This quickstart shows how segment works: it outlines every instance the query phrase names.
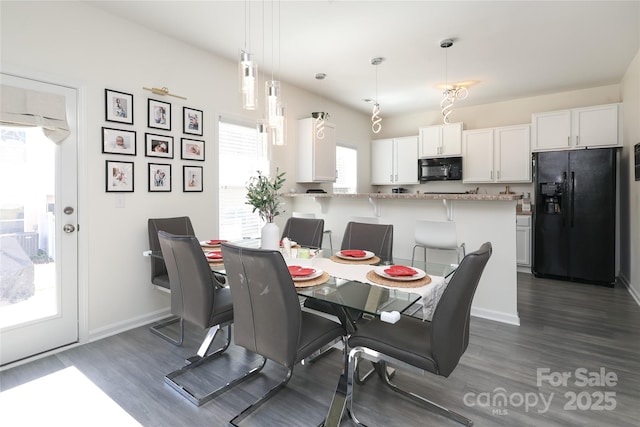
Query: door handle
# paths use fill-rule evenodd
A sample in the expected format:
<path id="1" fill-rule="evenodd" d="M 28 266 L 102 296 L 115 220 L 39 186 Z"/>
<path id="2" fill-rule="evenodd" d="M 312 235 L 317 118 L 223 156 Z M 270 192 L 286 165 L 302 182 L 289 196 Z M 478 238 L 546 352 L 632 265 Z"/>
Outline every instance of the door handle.
<path id="1" fill-rule="evenodd" d="M 71 233 L 75 231 L 75 226 L 71 224 L 65 224 L 63 227 L 63 231 L 66 233 Z"/>

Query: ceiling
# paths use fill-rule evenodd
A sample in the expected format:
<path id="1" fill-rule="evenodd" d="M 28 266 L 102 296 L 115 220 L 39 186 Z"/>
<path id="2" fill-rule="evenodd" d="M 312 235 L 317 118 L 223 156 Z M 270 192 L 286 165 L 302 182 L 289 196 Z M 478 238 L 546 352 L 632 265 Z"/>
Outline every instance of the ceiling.
<path id="1" fill-rule="evenodd" d="M 269 0 L 248 2 L 237 1 L 88 1 L 91 5 L 236 62 L 241 48 L 247 47 L 257 60 L 260 71 L 286 82 L 319 94 L 319 105 L 323 97 L 368 113 L 372 107 L 362 99 L 375 99 L 377 74 L 377 97 L 383 117 L 439 108 L 443 83 L 470 82 L 469 96 L 457 105 L 468 106 L 618 83 L 640 47 L 640 1 L 439 1 L 349 1 L 343 0 L 307 1 Z M 440 41 L 452 37 L 456 42 L 448 49 L 440 48 Z M 373 57 L 384 57 L 385 61 L 376 67 L 370 64 Z M 315 79 L 315 73 L 327 73 L 326 80 L 320 81 Z"/>

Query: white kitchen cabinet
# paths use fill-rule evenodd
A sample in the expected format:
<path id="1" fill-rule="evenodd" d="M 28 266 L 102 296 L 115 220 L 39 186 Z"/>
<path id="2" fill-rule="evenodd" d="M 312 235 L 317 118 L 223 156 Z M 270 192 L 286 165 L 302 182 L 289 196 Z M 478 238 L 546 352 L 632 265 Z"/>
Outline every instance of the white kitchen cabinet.
<path id="1" fill-rule="evenodd" d="M 463 132 L 463 183 L 500 183 L 531 182 L 530 125 L 517 125 L 468 131 Z"/>
<path id="2" fill-rule="evenodd" d="M 462 152 L 462 134 L 463 124 L 461 122 L 442 125 L 438 125 L 421 128 L 419 130 L 419 158 L 440 157 L 445 157 L 460 156 Z"/>
<path id="3" fill-rule="evenodd" d="M 621 104 L 609 104 L 603 105 L 540 113 L 532 114 L 532 129 L 533 151 L 557 150 L 609 146 L 619 146 L 621 142 Z"/>
<path id="4" fill-rule="evenodd" d="M 297 176 L 297 182 L 301 183 L 322 182 L 335 182 L 336 178 L 336 128 L 334 124 L 325 122 L 324 139 L 318 139 L 315 130 L 315 118 L 298 119 L 297 138 L 296 140 L 298 153 Z"/>
<path id="5" fill-rule="evenodd" d="M 517 265 L 523 267 L 531 267 L 531 215 L 516 215 L 516 257 Z"/>
<path id="6" fill-rule="evenodd" d="M 371 177 L 372 185 L 418 184 L 418 179 L 417 164 L 418 140 L 417 136 L 404 137 L 376 140 L 372 141 L 371 151 L 372 149 Z"/>

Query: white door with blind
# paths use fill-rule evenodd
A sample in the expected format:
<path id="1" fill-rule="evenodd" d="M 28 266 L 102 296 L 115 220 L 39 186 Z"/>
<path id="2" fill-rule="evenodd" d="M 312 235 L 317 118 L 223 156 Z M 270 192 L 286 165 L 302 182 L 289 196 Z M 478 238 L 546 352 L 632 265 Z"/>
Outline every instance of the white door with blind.
<path id="1" fill-rule="evenodd" d="M 7 94 L 7 86 L 29 90 L 40 101 L 39 94 L 44 94 L 43 99 L 53 96 L 58 99 L 60 109 L 65 108 L 70 135 L 55 143 L 45 135 L 41 127 L 0 126 L 0 365 L 4 365 L 78 341 L 78 311 L 77 152 L 77 89 L 4 74 L 0 74 L 2 87 Z M 6 120 L 4 101 L 2 120 Z M 24 105 L 34 104 L 32 97 Z"/>

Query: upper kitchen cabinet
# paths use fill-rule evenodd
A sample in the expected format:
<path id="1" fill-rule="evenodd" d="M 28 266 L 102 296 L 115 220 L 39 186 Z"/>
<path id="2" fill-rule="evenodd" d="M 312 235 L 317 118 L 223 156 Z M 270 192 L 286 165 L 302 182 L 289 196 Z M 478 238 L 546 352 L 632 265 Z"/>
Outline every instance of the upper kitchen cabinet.
<path id="1" fill-rule="evenodd" d="M 324 182 L 335 182 L 336 178 L 336 129 L 334 124 L 325 122 L 324 136 L 321 140 L 316 135 L 314 118 L 298 119 L 297 138 L 298 161 L 297 170 L 297 182 L 301 183 Z"/>
<path id="2" fill-rule="evenodd" d="M 468 131 L 463 132 L 463 183 L 504 183 L 531 182 L 530 125 L 517 125 Z"/>
<path id="3" fill-rule="evenodd" d="M 609 104 L 604 105 L 532 114 L 533 151 L 557 150 L 609 146 L 619 146 L 621 142 L 621 104 Z"/>
<path id="4" fill-rule="evenodd" d="M 419 158 L 440 157 L 445 157 L 460 156 L 462 152 L 462 134 L 463 124 L 461 122 L 442 125 L 436 125 L 419 129 Z"/>
<path id="5" fill-rule="evenodd" d="M 418 184 L 418 172 L 417 170 L 418 136 L 411 136 L 406 137 L 376 140 L 372 141 L 371 150 L 372 161 L 371 166 L 371 182 L 374 185 Z"/>

